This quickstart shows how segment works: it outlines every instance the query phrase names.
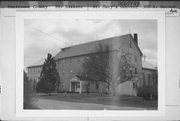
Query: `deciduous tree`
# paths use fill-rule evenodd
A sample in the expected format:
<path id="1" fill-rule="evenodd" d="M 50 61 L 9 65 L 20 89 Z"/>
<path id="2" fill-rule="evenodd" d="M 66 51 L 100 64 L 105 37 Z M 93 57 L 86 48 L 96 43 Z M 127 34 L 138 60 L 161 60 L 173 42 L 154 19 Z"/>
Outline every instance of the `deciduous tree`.
<path id="1" fill-rule="evenodd" d="M 104 83 L 109 87 L 111 87 L 113 96 L 114 95 L 116 95 L 116 88 L 119 84 L 124 82 L 127 81 L 132 81 L 140 79 L 141 72 L 138 72 L 135 65 L 132 62 L 132 55 L 131 53 L 127 51 L 122 49 L 120 50 L 114 50 L 110 49 L 110 46 L 104 46 L 99 44 L 98 48 L 96 53 L 89 55 L 89 56 L 85 61 L 83 64 L 84 71 L 80 74 L 86 77 L 88 81 L 89 81 L 102 84 L 103 83 Z M 117 57 L 118 53 L 119 55 L 119 60 Z M 101 89 L 102 91 L 102 87 L 101 85 Z"/>

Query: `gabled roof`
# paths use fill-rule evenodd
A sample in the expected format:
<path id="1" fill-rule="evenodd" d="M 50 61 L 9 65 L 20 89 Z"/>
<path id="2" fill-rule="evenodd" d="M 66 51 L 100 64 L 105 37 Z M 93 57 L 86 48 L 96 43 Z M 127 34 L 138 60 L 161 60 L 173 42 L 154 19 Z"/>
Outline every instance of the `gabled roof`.
<path id="1" fill-rule="evenodd" d="M 157 70 L 157 68 L 155 66 L 148 62 L 144 60 L 142 60 L 142 68 L 148 69 Z"/>
<path id="2" fill-rule="evenodd" d="M 27 68 L 33 67 L 42 66 L 44 63 L 45 59 L 43 58 L 41 58 L 41 59 L 29 66 Z"/>
<path id="3" fill-rule="evenodd" d="M 127 35 L 118 36 L 104 39 L 96 41 L 85 43 L 77 45 L 71 46 L 70 47 L 62 48 L 60 52 L 56 55 L 55 56 L 55 60 L 61 59 L 64 58 L 72 57 L 77 56 L 84 55 L 92 53 L 96 53 L 98 51 L 96 50 L 99 45 L 99 44 L 108 45 L 112 45 L 113 43 L 113 46 L 119 45 L 119 42 L 125 40 L 131 40 L 135 43 L 134 44 L 142 56 L 142 53 L 138 46 L 133 38 L 134 37 L 130 34 L 125 34 Z M 114 48 L 110 48 L 110 50 L 117 49 L 117 48 L 112 47 Z"/>

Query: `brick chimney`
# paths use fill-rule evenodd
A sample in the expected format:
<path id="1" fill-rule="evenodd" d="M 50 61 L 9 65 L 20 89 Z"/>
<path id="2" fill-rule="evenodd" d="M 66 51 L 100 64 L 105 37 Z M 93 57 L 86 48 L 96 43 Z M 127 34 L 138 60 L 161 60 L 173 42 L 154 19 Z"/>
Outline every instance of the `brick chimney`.
<path id="1" fill-rule="evenodd" d="M 134 33 L 134 39 L 137 45 L 138 45 L 138 34 L 136 33 Z"/>

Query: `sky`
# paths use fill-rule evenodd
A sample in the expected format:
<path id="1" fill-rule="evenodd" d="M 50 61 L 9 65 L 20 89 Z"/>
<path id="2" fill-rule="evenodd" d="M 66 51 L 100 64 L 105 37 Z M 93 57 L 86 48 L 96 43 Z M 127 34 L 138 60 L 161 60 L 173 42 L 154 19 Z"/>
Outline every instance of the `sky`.
<path id="1" fill-rule="evenodd" d="M 132 33 L 130 34 L 138 33 L 138 43 L 140 48 L 142 52 L 146 57 L 146 61 L 147 61 L 156 66 L 157 64 L 157 20 L 115 20 L 111 19 L 107 20 L 95 19 L 73 19 L 69 20 L 65 19 L 26 19 L 24 22 L 24 68 L 25 68 L 47 57 L 47 52 L 55 55 L 64 47 L 75 45 L 92 41 L 100 40 L 101 39 L 116 36 Z"/>

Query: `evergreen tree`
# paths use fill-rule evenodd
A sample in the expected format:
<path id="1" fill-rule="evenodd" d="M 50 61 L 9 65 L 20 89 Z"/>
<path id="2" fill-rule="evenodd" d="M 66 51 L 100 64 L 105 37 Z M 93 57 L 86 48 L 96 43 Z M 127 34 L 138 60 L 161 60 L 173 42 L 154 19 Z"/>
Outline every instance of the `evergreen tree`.
<path id="1" fill-rule="evenodd" d="M 54 57 L 53 58 L 51 54 L 48 54 L 47 56 L 47 60 L 46 58 L 45 61 L 42 67 L 42 70 L 40 76 L 40 80 L 37 85 L 37 92 L 49 93 L 47 94 L 51 95 L 51 93 L 55 91 L 56 87 L 57 89 L 60 82 L 60 78 L 58 73 L 56 69 L 56 63 Z"/>

